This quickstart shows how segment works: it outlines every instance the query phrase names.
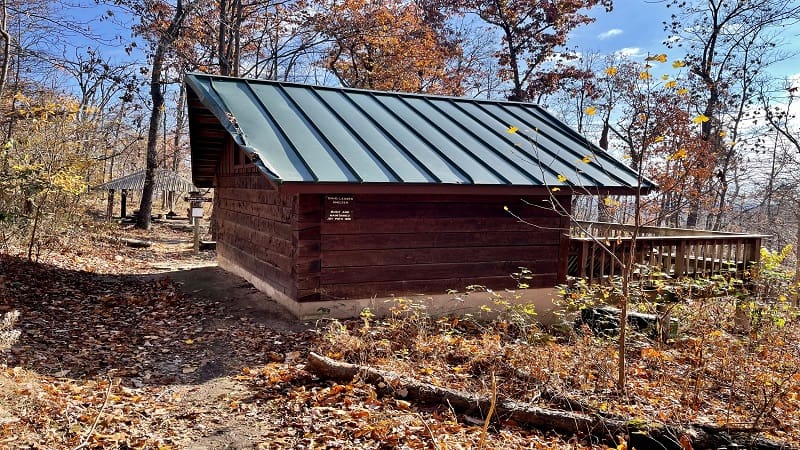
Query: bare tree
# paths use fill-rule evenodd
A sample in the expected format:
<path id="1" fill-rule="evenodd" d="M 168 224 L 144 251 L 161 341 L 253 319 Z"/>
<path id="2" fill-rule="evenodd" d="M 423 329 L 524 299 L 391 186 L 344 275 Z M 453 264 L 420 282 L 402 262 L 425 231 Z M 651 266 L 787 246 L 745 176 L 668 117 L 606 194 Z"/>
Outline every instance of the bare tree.
<path id="1" fill-rule="evenodd" d="M 173 16 L 167 28 L 158 37 L 152 58 L 151 75 L 149 84 L 150 96 L 152 101 L 147 146 L 145 179 L 142 196 L 136 223 L 136 228 L 149 229 L 151 225 L 152 202 L 155 185 L 155 174 L 158 164 L 158 155 L 157 151 L 159 127 L 165 107 L 164 95 L 162 91 L 163 76 L 167 55 L 171 45 L 178 39 L 186 14 L 182 0 L 177 0 Z M 186 8 L 192 8 L 191 2 Z"/>
<path id="2" fill-rule="evenodd" d="M 680 47 L 686 52 L 685 60 L 694 78 L 694 94 L 701 99 L 699 112 L 705 119 L 700 125 L 703 139 L 710 143 L 716 156 L 714 168 L 715 176 L 708 183 L 715 183 L 714 194 L 715 211 L 710 216 L 709 225 L 717 230 L 723 226 L 723 215 L 728 205 L 728 196 L 731 183 L 729 176 L 737 164 L 739 151 L 732 137 L 741 133 L 740 123 L 747 118 L 748 107 L 753 105 L 756 95 L 753 86 L 760 72 L 782 56 L 779 52 L 781 41 L 776 29 L 800 21 L 800 5 L 790 0 L 740 1 L 718 0 L 668 0 L 667 6 L 676 10 L 670 22 L 665 22 L 665 28 L 671 35 L 666 44 L 671 47 Z M 698 225 L 701 202 L 697 199 L 690 207 L 686 226 L 693 227 Z"/>

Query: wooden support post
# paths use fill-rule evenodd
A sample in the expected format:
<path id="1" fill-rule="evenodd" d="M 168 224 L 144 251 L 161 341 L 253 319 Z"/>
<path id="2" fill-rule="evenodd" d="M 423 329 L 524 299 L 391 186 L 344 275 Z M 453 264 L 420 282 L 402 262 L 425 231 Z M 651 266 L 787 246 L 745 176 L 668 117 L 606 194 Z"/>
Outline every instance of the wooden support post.
<path id="1" fill-rule="evenodd" d="M 194 244 L 193 249 L 195 254 L 199 253 L 200 243 L 200 217 L 193 217 L 194 223 Z"/>
<path id="2" fill-rule="evenodd" d="M 123 218 L 127 217 L 127 193 L 128 195 L 127 189 L 122 189 L 121 192 L 121 218 Z"/>

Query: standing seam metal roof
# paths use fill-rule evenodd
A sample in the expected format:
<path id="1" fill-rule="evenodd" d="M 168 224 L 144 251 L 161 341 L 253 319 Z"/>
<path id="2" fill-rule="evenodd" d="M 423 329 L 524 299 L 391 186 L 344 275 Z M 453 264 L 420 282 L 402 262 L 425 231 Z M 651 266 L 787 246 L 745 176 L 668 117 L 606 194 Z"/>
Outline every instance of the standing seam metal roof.
<path id="1" fill-rule="evenodd" d="M 208 109 L 241 147 L 252 156 L 261 170 L 276 182 L 377 183 L 411 183 L 540 186 L 570 186 L 578 188 L 636 188 L 637 177 L 634 171 L 534 104 L 313 86 L 271 81 L 242 79 L 190 73 L 185 80 L 203 106 Z M 650 189 L 655 186 L 646 179 L 642 188 Z M 515 127 L 519 130 L 511 134 L 508 127 Z M 560 174 L 569 181 L 559 182 Z M 588 156 L 592 162 L 581 161 Z"/>

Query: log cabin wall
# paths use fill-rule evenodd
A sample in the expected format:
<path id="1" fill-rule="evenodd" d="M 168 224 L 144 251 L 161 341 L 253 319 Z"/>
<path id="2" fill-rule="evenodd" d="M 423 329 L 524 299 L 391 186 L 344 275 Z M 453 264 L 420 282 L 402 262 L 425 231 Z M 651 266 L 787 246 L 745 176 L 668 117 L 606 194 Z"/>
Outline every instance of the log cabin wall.
<path id="1" fill-rule="evenodd" d="M 337 194 L 333 195 L 299 194 L 300 219 L 296 225 L 295 237 L 299 243 L 297 273 L 299 301 L 339 300 L 413 294 L 443 294 L 451 289 L 463 292 L 467 286 L 476 284 L 496 289 L 517 287 L 517 282 L 511 275 L 524 267 L 532 271 L 532 279 L 526 281 L 531 288 L 552 287 L 565 280 L 569 220 L 554 212 L 545 197 L 497 196 L 453 195 L 419 195 Z M 529 223 L 520 222 L 504 211 L 505 206 Z M 569 209 L 569 197 L 563 197 L 562 202 Z"/>
<path id="2" fill-rule="evenodd" d="M 217 230 L 217 249 L 220 265 L 224 268 L 246 278 L 261 288 L 266 284 L 269 288 L 267 293 L 284 301 L 295 298 L 296 290 L 293 271 L 295 255 L 292 224 L 295 220 L 296 196 L 281 193 L 273 188 L 263 175 L 229 139 L 219 163 L 216 178 L 214 213 Z"/>

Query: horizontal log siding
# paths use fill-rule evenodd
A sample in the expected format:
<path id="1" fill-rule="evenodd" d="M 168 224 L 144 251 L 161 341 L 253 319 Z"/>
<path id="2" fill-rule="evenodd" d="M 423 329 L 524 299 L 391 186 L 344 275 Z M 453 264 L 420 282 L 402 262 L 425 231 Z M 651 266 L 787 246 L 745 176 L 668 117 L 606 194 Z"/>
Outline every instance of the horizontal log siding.
<path id="1" fill-rule="evenodd" d="M 270 284 L 273 288 L 291 298 L 295 298 L 297 291 L 295 280 L 295 236 L 293 224 L 296 214 L 296 196 L 278 193 L 253 164 L 234 167 L 232 153 L 229 146 L 221 158 L 217 173 L 214 212 L 217 234 L 217 250 L 220 256 L 237 265 L 253 275 Z"/>
<path id="2" fill-rule="evenodd" d="M 526 198 L 527 204 L 518 196 L 415 196 L 358 194 L 351 206 L 353 217 L 350 221 L 326 221 L 324 216 L 324 196 L 300 194 L 301 216 L 305 214 L 312 220 L 320 219 L 319 272 L 307 275 L 313 281 L 300 286 L 301 300 L 331 300 L 407 294 L 442 294 L 451 289 L 462 291 L 469 285 L 477 284 L 493 288 L 514 288 L 517 284 L 511 275 L 523 266 L 535 273 L 528 283 L 531 287 L 552 287 L 564 278 L 566 256 L 564 240 L 568 222 L 549 208 L 545 198 Z M 523 223 L 513 218 L 504 209 L 504 205 L 530 223 Z M 315 239 L 312 248 L 317 249 Z"/>
<path id="3" fill-rule="evenodd" d="M 323 196 L 316 194 L 297 195 L 297 216 L 292 226 L 293 244 L 296 250 L 296 257 L 294 271 L 294 277 L 297 288 L 297 301 L 312 301 L 321 299 L 320 279 L 321 273 L 321 225 L 323 213 Z"/>

